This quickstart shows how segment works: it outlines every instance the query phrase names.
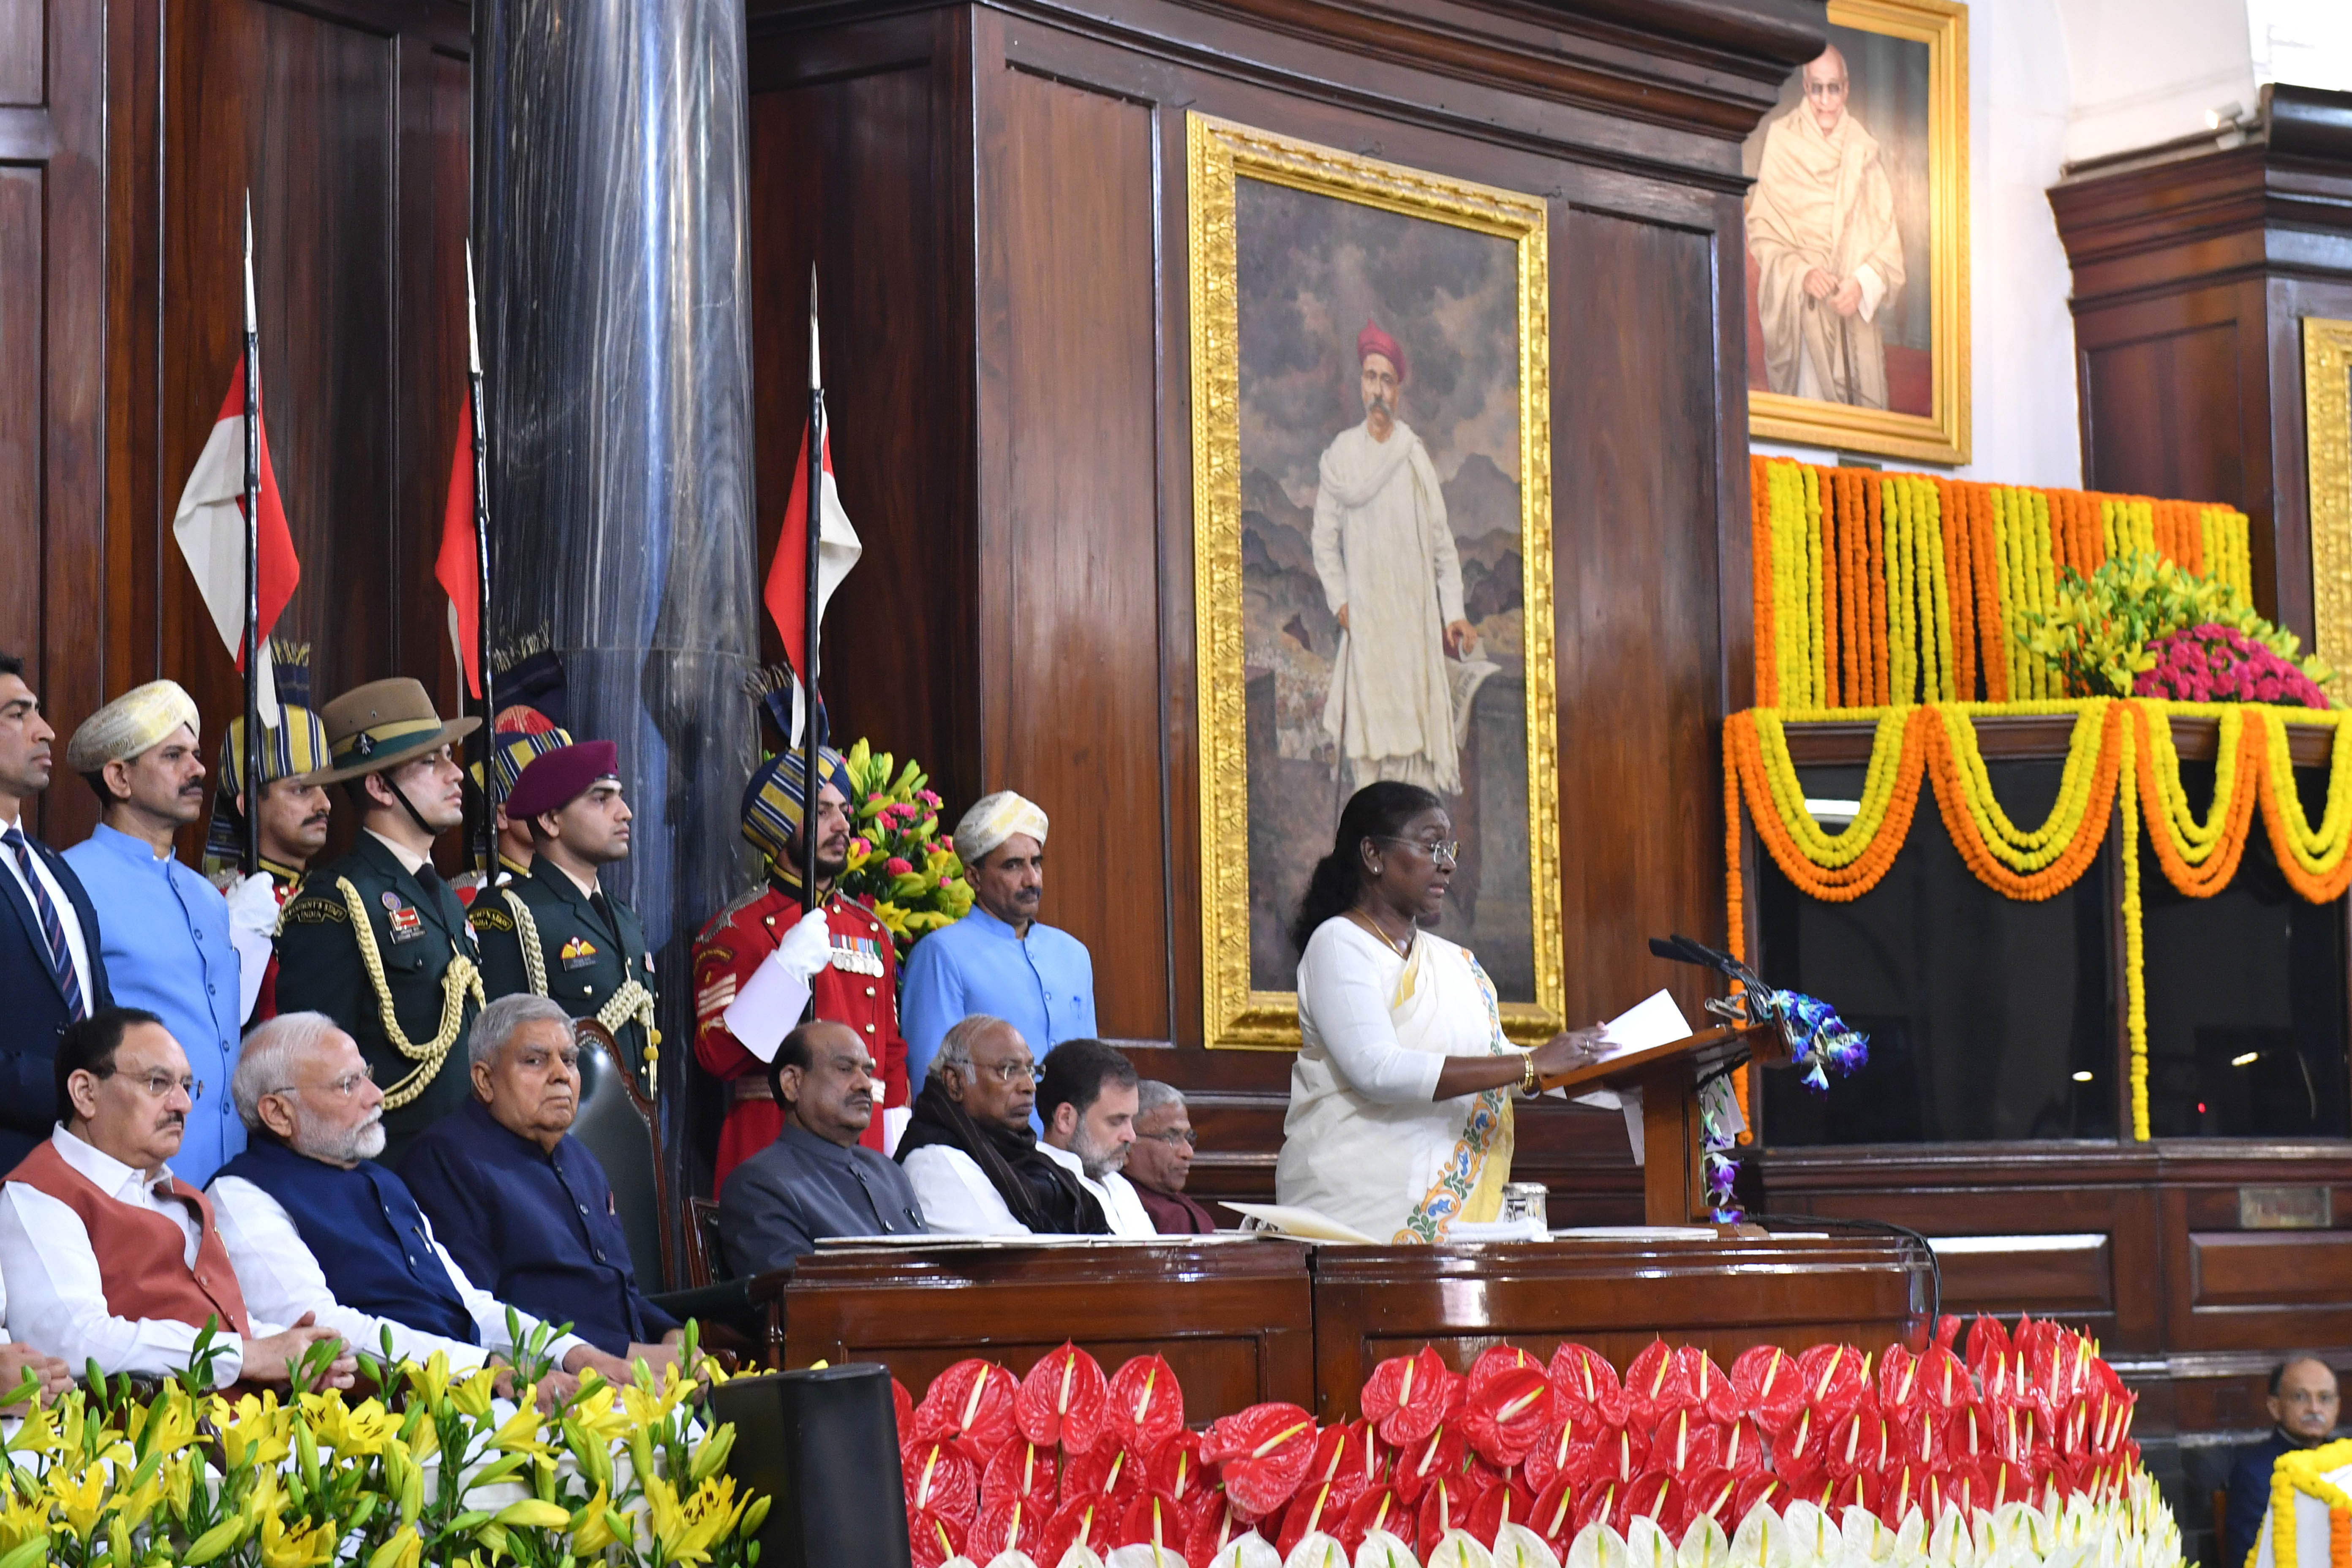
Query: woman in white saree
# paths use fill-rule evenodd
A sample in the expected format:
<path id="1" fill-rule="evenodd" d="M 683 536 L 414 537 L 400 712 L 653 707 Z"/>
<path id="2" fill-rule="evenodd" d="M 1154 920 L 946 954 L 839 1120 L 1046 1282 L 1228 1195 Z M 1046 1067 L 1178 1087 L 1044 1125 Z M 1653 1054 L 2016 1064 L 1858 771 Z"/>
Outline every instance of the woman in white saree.
<path id="1" fill-rule="evenodd" d="M 1303 952 L 1297 979 L 1301 1034 L 1276 1180 L 1279 1203 L 1310 1207 L 1375 1239 L 1402 1243 L 1443 1242 L 1454 1222 L 1496 1219 L 1513 1152 L 1512 1095 L 1587 1059 L 1594 1031 L 1570 1031 L 1523 1052 L 1503 1036 L 1495 987 L 1470 952 L 1420 927 L 1438 916 L 1455 861 L 1451 821 L 1435 794 L 1411 784 L 1381 781 L 1356 792 L 1343 810 L 1333 850 L 1317 867 L 1292 931 Z"/>

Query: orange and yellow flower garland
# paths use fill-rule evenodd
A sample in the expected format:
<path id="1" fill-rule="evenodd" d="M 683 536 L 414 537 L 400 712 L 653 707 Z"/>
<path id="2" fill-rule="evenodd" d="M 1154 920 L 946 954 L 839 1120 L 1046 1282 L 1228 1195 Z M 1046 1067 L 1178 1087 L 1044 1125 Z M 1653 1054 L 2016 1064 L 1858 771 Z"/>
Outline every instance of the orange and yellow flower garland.
<path id="1" fill-rule="evenodd" d="M 2352 1497 L 2326 1479 L 2332 1472 L 2352 1463 L 2352 1440 L 2338 1440 L 2310 1449 L 2290 1451 L 2273 1465 L 2270 1497 L 2272 1559 L 2275 1568 L 2297 1568 L 2299 1544 L 2294 1497 L 2299 1491 L 2315 1499 L 2329 1509 L 2330 1568 L 2352 1568 Z M 2260 1552 L 2259 1538 L 2243 1568 L 2252 1568 Z"/>
<path id="2" fill-rule="evenodd" d="M 2025 614 L 2052 605 L 2064 567 L 2088 574 L 2113 554 L 2147 551 L 2234 585 L 2252 601 L 2248 519 L 2230 507 L 2070 490 L 2042 489 L 1801 464 L 1787 458 L 1751 458 L 1757 704 L 1793 713 L 1921 701 L 2042 700 L 2061 695 L 2045 663 L 2008 634 Z"/>
<path id="3" fill-rule="evenodd" d="M 2317 904 L 2342 897 L 2352 881 L 2352 731 L 2336 712 L 2263 705 L 2171 703 L 2151 700 L 2099 698 L 1998 703 L 1929 703 L 1806 716 L 1875 721 L 1876 731 L 1857 815 L 1843 830 L 1826 833 L 1809 813 L 1787 744 L 1784 712 L 1766 708 L 1733 714 L 1724 724 L 1729 926 L 1735 953 L 1740 953 L 1745 886 L 1738 872 L 1741 801 L 1765 849 L 1801 892 L 1829 902 L 1856 900 L 1878 885 L 1907 837 L 1924 776 L 1963 859 L 1980 880 L 2010 899 L 2044 900 L 2074 885 L 2105 843 L 2111 811 L 2120 810 L 2127 1029 L 2130 1041 L 2134 1137 L 2149 1137 L 2146 1087 L 2146 1027 L 2137 837 L 2144 826 L 2167 880 L 2188 897 L 2209 898 L 2227 885 L 2241 860 L 2258 808 L 2283 875 L 2299 896 Z M 2012 822 L 1996 801 L 1974 730 L 1979 717 L 2020 714 L 2070 715 L 2074 719 L 2056 802 L 2045 822 L 2029 830 Z M 2201 821 L 2189 805 L 2170 728 L 2175 716 L 2214 719 L 2221 731 L 2213 804 Z M 2311 824 L 2295 788 L 2288 724 L 2326 725 L 2332 731 L 2328 793 L 2319 824 Z"/>

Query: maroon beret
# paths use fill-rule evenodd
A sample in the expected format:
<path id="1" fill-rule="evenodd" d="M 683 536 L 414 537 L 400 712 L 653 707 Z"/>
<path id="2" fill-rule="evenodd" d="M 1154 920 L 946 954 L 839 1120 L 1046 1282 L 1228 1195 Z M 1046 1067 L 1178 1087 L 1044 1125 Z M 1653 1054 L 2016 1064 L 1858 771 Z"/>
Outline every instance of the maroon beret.
<path id="1" fill-rule="evenodd" d="M 533 759 L 518 776 L 503 805 L 509 819 L 519 822 L 562 808 L 588 790 L 597 780 L 618 777 L 617 745 L 612 741 L 587 741 L 551 750 Z"/>

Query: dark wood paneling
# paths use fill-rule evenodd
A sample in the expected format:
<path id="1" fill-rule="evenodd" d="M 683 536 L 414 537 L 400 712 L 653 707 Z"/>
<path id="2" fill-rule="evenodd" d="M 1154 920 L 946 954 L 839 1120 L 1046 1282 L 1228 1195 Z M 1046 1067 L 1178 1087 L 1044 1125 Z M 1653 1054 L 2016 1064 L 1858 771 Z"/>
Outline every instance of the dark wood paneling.
<path id="1" fill-rule="evenodd" d="M 2239 374 L 2242 349 L 2240 324 L 2233 319 L 2082 349 L 2086 482 L 2100 489 L 2158 496 L 2241 500 L 2246 490 L 2241 423 L 2242 393 Z M 2169 433 L 2189 427 L 2203 432 L 2204 440 L 2185 443 L 2168 438 Z"/>
<path id="2" fill-rule="evenodd" d="M 1938 1251 L 1944 1311 L 1969 1315 L 1983 1313 L 2007 1318 L 2026 1312 L 2063 1316 L 2069 1321 L 2111 1318 L 2116 1295 L 2112 1244 L 2100 1235 L 2085 1245 L 2060 1249 L 2034 1247 Z"/>
<path id="3" fill-rule="evenodd" d="M 36 106 L 45 103 L 44 79 L 47 57 L 44 0 L 0 0 L 0 106 Z"/>
<path id="4" fill-rule="evenodd" d="M 0 167 L 0 559 L 11 563 L 0 583 L 0 647 L 12 654 L 38 657 L 33 643 L 42 622 L 43 410 L 46 225 L 44 219 L 45 171 L 39 167 Z M 0 52 L 6 48 L 5 34 L 0 34 Z"/>
<path id="5" fill-rule="evenodd" d="M 2352 1232 L 2290 1232 L 2188 1233 L 2190 1266 L 2189 1298 L 2195 1309 L 2276 1307 L 2284 1303 L 2305 1308 L 2352 1310 Z"/>
<path id="6" fill-rule="evenodd" d="M 985 788 L 1018 787 L 1053 817 L 1048 868 L 1067 862 L 1076 875 L 1048 878 L 1048 917 L 1087 943 L 1097 958 L 1098 1028 L 1109 1037 L 1175 1038 L 1168 993 L 1169 921 L 1161 829 L 1164 757 L 1158 625 L 1156 173 L 1151 108 L 1011 68 L 986 75 L 980 92 L 981 314 L 981 655 Z M 992 42 L 1001 19 L 987 16 L 979 37 Z"/>

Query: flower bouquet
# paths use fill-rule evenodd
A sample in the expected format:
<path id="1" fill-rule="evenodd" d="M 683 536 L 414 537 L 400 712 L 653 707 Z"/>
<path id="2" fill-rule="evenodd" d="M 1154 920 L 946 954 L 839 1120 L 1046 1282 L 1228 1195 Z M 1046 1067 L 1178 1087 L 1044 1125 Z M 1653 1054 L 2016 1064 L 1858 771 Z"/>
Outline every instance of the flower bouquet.
<path id="1" fill-rule="evenodd" d="M 2070 697 L 2168 695 L 2137 691 L 2140 678 L 2156 670 L 2162 654 L 2153 645 L 2180 631 L 2232 633 L 2237 642 L 2263 648 L 2278 666 L 2295 670 L 2315 692 L 2334 672 L 2315 658 L 2298 658 L 2299 639 L 2258 616 L 2229 584 L 2199 575 L 2168 560 L 2139 552 L 2109 558 L 2086 577 L 2071 566 L 2061 572 L 2054 600 L 2048 607 L 2025 611 L 2017 637 L 2057 673 Z M 2274 700 L 2247 696 L 2215 696 L 2208 700 Z"/>
<path id="2" fill-rule="evenodd" d="M 2134 695 L 2193 702 L 2256 702 L 2299 705 L 2322 710 L 2330 705 L 2310 676 L 2267 646 L 2231 627 L 2209 623 L 2166 634 L 2148 643 L 2147 652 L 2153 662 L 2137 675 L 2133 686 Z"/>
<path id="3" fill-rule="evenodd" d="M 852 836 L 847 867 L 840 881 L 842 891 L 869 900 L 877 916 L 891 932 L 901 961 L 919 936 L 960 920 L 971 907 L 972 894 L 952 845 L 938 832 L 941 797 L 928 787 L 928 776 L 912 759 L 897 769 L 892 753 L 874 752 L 863 737 L 843 754 L 849 779 Z"/>

